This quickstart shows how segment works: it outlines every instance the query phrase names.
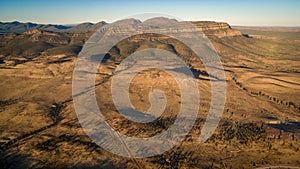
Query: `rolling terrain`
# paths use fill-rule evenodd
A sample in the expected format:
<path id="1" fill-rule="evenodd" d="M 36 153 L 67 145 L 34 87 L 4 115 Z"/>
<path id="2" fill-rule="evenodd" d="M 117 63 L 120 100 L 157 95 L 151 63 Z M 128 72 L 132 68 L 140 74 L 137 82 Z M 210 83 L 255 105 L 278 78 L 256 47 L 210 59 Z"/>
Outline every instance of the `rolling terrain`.
<path id="1" fill-rule="evenodd" d="M 300 45 L 299 40 L 300 32 L 281 32 L 254 30 L 250 28 L 244 30 L 232 29 L 228 23 L 208 22 L 191 22 L 205 33 L 218 53 L 223 64 L 226 76 L 227 88 L 226 104 L 222 118 L 216 131 L 205 143 L 200 143 L 198 139 L 210 107 L 211 95 L 210 78 L 205 68 L 192 52 L 176 40 L 159 35 L 150 38 L 146 35 L 139 35 L 131 37 L 120 42 L 109 51 L 109 56 L 98 69 L 95 90 L 99 107 L 110 125 L 123 134 L 136 137 L 149 137 L 167 129 L 173 123 L 180 108 L 180 92 L 175 80 L 169 74 L 157 69 L 149 69 L 135 76 L 130 85 L 130 98 L 135 108 L 140 111 L 146 111 L 150 106 L 148 93 L 155 88 L 165 91 L 168 102 L 165 111 L 157 120 L 148 124 L 134 123 L 121 116 L 117 111 L 112 100 L 110 89 L 112 77 L 115 69 L 120 62 L 131 53 L 148 48 L 160 48 L 174 53 L 182 58 L 190 67 L 196 77 L 201 99 L 199 112 L 194 126 L 183 142 L 161 155 L 148 158 L 126 158 L 115 155 L 101 148 L 86 135 L 78 120 L 74 109 L 72 97 L 72 76 L 77 57 L 82 47 L 95 30 L 106 23 L 102 22 L 96 24 L 84 23 L 76 26 L 58 29 L 52 27 L 46 29 L 42 26 L 36 25 L 29 29 L 23 27 L 10 29 L 0 27 L 1 32 L 6 32 L 0 35 L 0 146 L 1 153 L 0 164 L 3 168 L 136 168 L 253 168 L 273 166 L 300 166 L 300 75 Z"/>

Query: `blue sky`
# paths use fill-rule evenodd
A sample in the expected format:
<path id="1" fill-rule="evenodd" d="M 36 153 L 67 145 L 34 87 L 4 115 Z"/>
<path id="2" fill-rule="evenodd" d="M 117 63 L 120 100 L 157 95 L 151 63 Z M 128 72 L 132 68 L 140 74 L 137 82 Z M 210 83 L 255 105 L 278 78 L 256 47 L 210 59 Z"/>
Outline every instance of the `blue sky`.
<path id="1" fill-rule="evenodd" d="M 107 22 L 111 22 L 131 15 L 143 13 L 162 13 L 178 17 L 184 20 L 205 20 L 222 21 L 227 22 L 233 25 L 264 26 L 300 26 L 300 1 L 296 0 L 253 0 L 249 1 L 233 0 L 229 1 L 221 0 L 188 0 L 184 1 L 172 0 L 151 0 L 153 1 L 134 0 L 130 1 L 120 0 L 115 1 L 111 0 L 100 1 L 94 0 L 53 0 L 49 1 L 35 0 L 0 0 L 0 21 L 14 21 L 42 23 L 65 24 L 71 24 L 85 22 L 98 22 L 103 20 Z"/>

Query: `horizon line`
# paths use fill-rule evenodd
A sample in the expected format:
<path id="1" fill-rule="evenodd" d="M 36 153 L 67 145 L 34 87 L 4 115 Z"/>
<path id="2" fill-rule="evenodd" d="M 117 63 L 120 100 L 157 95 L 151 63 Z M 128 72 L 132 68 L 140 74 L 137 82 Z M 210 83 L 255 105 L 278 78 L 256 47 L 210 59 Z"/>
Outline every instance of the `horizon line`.
<path id="1" fill-rule="evenodd" d="M 108 22 L 104 20 L 101 20 L 97 22 L 91 21 L 85 21 L 74 23 L 65 23 L 67 24 L 59 23 L 48 23 L 44 22 L 26 21 L 15 20 L 9 21 L 1 21 L 0 19 L 0 23 L 13 23 L 11 22 L 28 23 L 38 24 L 47 25 L 62 25 L 64 26 L 77 25 L 85 23 L 90 23 L 95 24 L 100 22 L 104 22 L 109 24 L 114 22 Z M 223 22 L 227 23 L 231 26 L 235 26 L 250 27 L 284 27 L 288 28 L 295 27 L 300 27 L 300 25 L 267 25 L 252 25 L 234 24 L 230 24 L 230 22 L 223 21 L 211 20 L 187 20 L 187 22 L 198 22 L 196 21 L 203 22 L 207 21 L 210 22 Z"/>

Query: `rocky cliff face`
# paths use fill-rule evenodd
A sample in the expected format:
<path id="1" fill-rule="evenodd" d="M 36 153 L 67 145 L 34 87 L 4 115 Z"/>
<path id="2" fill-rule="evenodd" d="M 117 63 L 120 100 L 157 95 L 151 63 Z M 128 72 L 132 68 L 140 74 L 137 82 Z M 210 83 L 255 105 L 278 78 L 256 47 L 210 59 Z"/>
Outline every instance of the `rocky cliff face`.
<path id="1" fill-rule="evenodd" d="M 192 22 L 195 26 L 202 30 L 207 36 L 215 36 L 219 38 L 230 36 L 238 36 L 243 34 L 238 30 L 234 29 L 232 29 L 228 23 L 221 22 L 205 21 L 198 21 L 196 22 Z"/>
<path id="2" fill-rule="evenodd" d="M 227 29 L 231 29 L 230 25 L 227 23 L 221 22 L 205 21 L 195 21 L 197 22 L 192 22 L 193 24 L 202 30 L 212 30 Z"/>

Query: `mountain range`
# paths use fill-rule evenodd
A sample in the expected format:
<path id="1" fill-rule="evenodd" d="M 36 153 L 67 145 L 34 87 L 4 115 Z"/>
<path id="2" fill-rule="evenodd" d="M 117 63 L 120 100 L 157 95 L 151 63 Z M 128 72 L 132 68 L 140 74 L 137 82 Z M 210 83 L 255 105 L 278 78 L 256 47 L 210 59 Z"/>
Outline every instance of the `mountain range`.
<path id="1" fill-rule="evenodd" d="M 90 23 L 88 22 L 75 25 L 60 25 L 46 24 L 26 23 L 16 22 L 0 22 L 0 43 L 0 58 L 9 56 L 14 57 L 23 57 L 30 58 L 42 55 L 53 55 L 60 54 L 77 55 L 85 41 L 98 29 L 107 23 L 103 21 L 96 23 Z M 209 37 L 215 37 L 220 38 L 225 37 L 238 36 L 242 35 L 240 31 L 235 29 L 232 29 L 228 23 L 208 21 L 199 21 L 195 22 L 190 22 L 200 29 Z M 121 20 L 117 22 L 127 24 L 136 24 L 143 23 L 139 20 L 131 18 L 132 19 Z M 167 18 L 153 18 L 143 22 L 167 22 Z M 169 20 L 173 22 L 178 22 L 175 20 Z"/>
<path id="2" fill-rule="evenodd" d="M 103 21 L 96 23 L 89 23 L 91 22 L 82 23 L 75 25 L 66 25 L 46 24 L 38 24 L 29 22 L 25 23 L 17 22 L 19 21 L 16 21 L 12 22 L 0 22 L 0 33 L 22 33 L 26 31 L 36 29 L 48 31 L 61 32 L 68 32 L 73 33 L 78 32 L 89 31 L 93 31 L 98 29 L 102 26 L 106 24 L 107 23 Z"/>

